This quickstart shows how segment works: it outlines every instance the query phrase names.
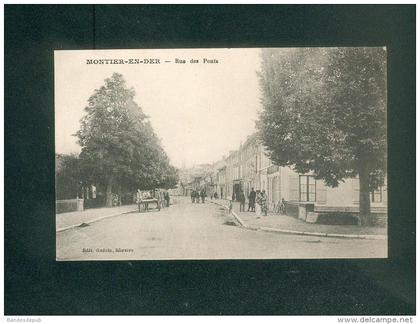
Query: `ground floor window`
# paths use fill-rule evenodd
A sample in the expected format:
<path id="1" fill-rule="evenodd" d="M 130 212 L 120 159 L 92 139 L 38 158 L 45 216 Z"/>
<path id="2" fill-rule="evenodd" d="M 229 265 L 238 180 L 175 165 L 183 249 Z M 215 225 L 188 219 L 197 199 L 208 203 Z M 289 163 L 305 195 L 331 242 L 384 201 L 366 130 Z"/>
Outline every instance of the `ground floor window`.
<path id="1" fill-rule="evenodd" d="M 382 202 L 382 186 L 379 186 L 377 190 L 375 190 L 372 192 L 371 193 L 371 201 L 376 203 L 377 202 Z"/>
<path id="2" fill-rule="evenodd" d="M 316 182 L 315 177 L 311 176 L 301 176 L 303 175 L 299 176 L 299 184 L 300 194 L 299 192 L 300 201 L 305 202 L 315 202 L 316 200 Z"/>

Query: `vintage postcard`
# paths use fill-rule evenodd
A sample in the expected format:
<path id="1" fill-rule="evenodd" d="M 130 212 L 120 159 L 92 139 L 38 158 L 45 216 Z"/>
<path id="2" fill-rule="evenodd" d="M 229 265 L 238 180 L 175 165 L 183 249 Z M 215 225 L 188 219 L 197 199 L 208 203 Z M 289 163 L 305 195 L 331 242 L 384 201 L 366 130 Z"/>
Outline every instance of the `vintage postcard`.
<path id="1" fill-rule="evenodd" d="M 383 47 L 252 48 L 97 50 L 55 51 L 56 239 L 56 260 L 86 260 L 274 259 L 387 258 L 388 195 L 387 178 L 387 49 Z"/>

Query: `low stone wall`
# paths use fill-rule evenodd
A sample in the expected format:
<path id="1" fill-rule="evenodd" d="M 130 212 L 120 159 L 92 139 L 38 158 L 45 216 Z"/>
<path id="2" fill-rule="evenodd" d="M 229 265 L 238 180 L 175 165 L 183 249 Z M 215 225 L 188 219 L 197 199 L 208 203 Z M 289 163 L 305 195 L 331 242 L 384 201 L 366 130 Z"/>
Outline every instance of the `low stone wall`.
<path id="1" fill-rule="evenodd" d="M 305 221 L 308 223 L 315 223 L 327 225 L 358 225 L 358 213 L 342 212 L 328 212 L 330 213 L 325 212 L 321 213 L 317 212 L 308 212 Z M 371 213 L 372 222 L 371 226 L 383 227 L 387 227 L 387 214 L 383 213 Z"/>
<path id="2" fill-rule="evenodd" d="M 319 205 L 315 205 L 315 211 L 321 213 L 339 212 L 342 213 L 358 213 L 359 211 L 359 207 L 357 206 L 331 206 Z M 387 212 L 387 207 L 385 206 L 371 206 L 371 213 L 374 214 L 386 214 Z"/>
<path id="3" fill-rule="evenodd" d="M 57 214 L 62 213 L 78 211 L 83 211 L 84 201 L 83 199 L 70 199 L 68 200 L 56 200 L 56 212 Z"/>
<path id="4" fill-rule="evenodd" d="M 358 223 L 358 214 L 356 213 L 334 212 L 330 212 L 332 213 L 315 213 L 318 214 L 316 223 L 320 224 L 329 225 L 357 225 Z"/>
<path id="5" fill-rule="evenodd" d="M 386 213 L 373 213 L 371 214 L 372 220 L 372 225 L 382 227 L 387 227 L 388 225 L 388 214 Z"/>
<path id="6" fill-rule="evenodd" d="M 353 207 L 315 206 L 307 203 L 291 202 L 286 202 L 286 214 L 300 219 L 308 223 L 314 223 L 328 225 L 357 225 L 359 217 L 358 212 L 358 207 Z M 371 214 L 372 226 L 385 227 L 387 226 L 387 211 L 386 207 L 375 207 L 377 206 L 371 208 Z"/>
<path id="7" fill-rule="evenodd" d="M 286 215 L 296 217 L 296 219 L 299 215 L 299 204 L 294 202 L 287 202 L 285 203 L 286 207 Z"/>

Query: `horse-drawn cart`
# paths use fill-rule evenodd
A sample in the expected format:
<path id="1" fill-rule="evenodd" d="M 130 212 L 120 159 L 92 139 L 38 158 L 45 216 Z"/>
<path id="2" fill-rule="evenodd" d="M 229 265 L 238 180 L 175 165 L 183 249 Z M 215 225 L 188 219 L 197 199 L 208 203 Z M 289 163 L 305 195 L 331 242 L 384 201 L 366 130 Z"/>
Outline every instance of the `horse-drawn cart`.
<path id="1" fill-rule="evenodd" d="M 148 211 L 150 206 L 150 204 L 155 204 L 156 206 L 155 208 L 160 211 L 161 207 L 161 204 L 159 200 L 155 198 L 150 198 L 146 199 L 143 199 L 138 201 L 138 208 L 140 213 L 142 209 L 142 205 L 144 211 Z"/>

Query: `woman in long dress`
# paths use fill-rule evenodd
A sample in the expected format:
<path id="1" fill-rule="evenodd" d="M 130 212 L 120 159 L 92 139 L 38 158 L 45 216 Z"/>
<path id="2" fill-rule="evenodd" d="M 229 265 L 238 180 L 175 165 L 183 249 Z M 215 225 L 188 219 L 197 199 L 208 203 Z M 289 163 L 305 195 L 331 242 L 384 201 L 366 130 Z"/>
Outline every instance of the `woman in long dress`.
<path id="1" fill-rule="evenodd" d="M 256 216 L 258 219 L 261 215 L 261 210 L 262 212 L 261 205 L 261 194 L 260 190 L 257 190 L 256 193 L 256 197 L 255 202 L 256 202 L 255 206 L 255 210 Z"/>

